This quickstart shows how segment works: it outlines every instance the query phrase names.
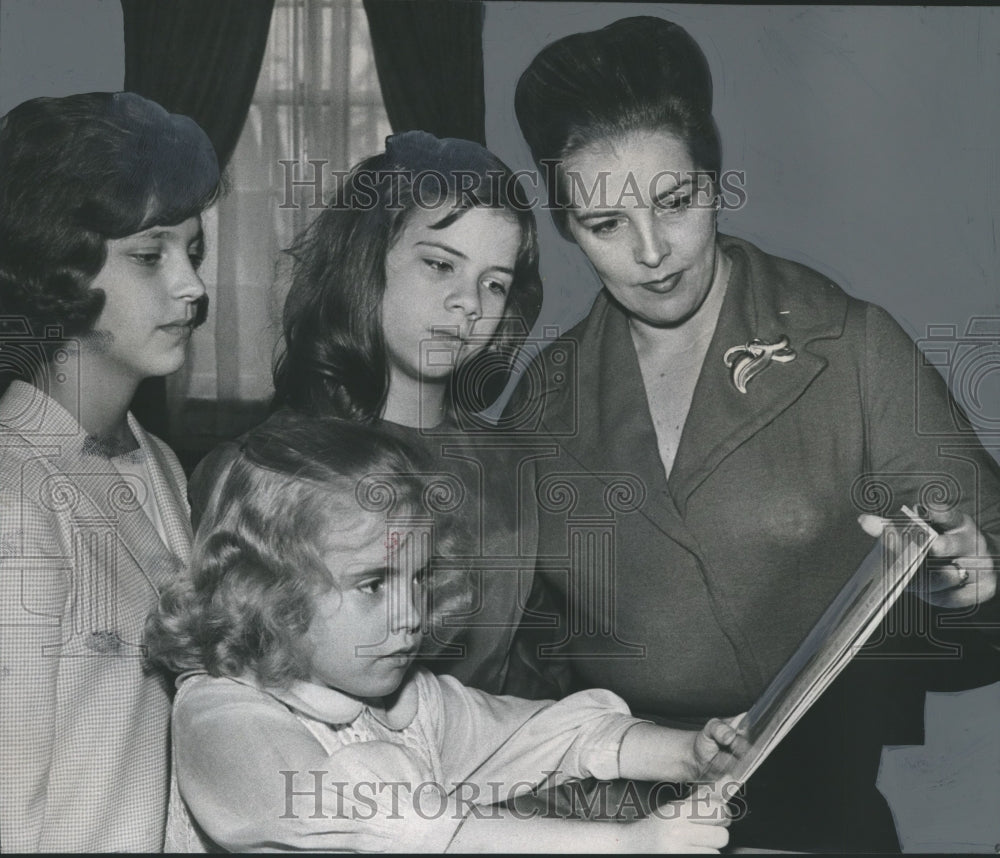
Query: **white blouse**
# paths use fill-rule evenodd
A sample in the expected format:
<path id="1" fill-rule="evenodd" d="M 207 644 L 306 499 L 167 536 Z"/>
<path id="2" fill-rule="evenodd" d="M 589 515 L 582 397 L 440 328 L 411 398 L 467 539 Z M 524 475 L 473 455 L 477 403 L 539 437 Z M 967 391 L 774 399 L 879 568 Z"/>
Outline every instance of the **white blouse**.
<path id="1" fill-rule="evenodd" d="M 582 691 L 555 703 L 492 695 L 466 687 L 453 678 L 416 668 L 392 700 L 367 703 L 322 686 L 299 681 L 286 690 L 264 689 L 251 680 L 216 678 L 198 672 L 181 678 L 173 716 L 175 782 L 168 825 L 167 850 L 187 851 L 220 846 L 230 850 L 445 851 L 471 807 L 490 805 L 531 790 L 589 776 L 605 779 L 619 778 L 618 752 L 625 732 L 637 723 L 622 700 L 609 691 Z M 191 814 L 210 843 L 192 834 Z"/>

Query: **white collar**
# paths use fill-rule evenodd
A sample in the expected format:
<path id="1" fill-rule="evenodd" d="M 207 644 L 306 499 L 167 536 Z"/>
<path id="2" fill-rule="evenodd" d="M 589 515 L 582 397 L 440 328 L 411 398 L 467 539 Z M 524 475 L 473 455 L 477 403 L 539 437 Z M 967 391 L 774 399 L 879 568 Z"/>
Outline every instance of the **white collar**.
<path id="1" fill-rule="evenodd" d="M 72 438 L 79 451 L 83 449 L 87 434 L 74 415 L 53 398 L 39 388 L 20 380 L 14 380 L 0 399 L 0 424 L 15 433 L 35 439 L 42 438 L 46 444 L 57 438 L 61 444 Z M 139 446 L 140 452 L 148 448 L 148 436 L 132 413 L 127 412 L 128 425 Z"/>
<path id="2" fill-rule="evenodd" d="M 288 687 L 265 686 L 250 674 L 226 678 L 255 689 L 272 697 L 291 709 L 317 721 L 331 725 L 351 724 L 366 711 L 382 725 L 396 731 L 403 730 L 411 724 L 416 716 L 418 705 L 418 689 L 413 669 L 393 695 L 383 698 L 357 698 L 332 688 L 301 680 L 293 680 Z M 191 671 L 181 675 L 177 681 L 178 685 L 190 676 L 207 674 L 203 671 Z"/>

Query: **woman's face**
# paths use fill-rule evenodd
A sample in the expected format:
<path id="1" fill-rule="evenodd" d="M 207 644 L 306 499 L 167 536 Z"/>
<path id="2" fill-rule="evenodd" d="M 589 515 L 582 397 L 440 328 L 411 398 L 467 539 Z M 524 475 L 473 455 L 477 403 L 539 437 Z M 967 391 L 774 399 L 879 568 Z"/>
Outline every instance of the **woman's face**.
<path id="1" fill-rule="evenodd" d="M 714 272 L 716 211 L 704 175 L 701 182 L 684 142 L 667 131 L 647 131 L 593 144 L 567 157 L 562 166 L 563 196 L 569 200 L 568 225 L 570 233 L 593 265 L 609 292 L 637 320 L 654 327 L 677 326 L 691 317 L 702 304 L 710 288 Z"/>
<path id="2" fill-rule="evenodd" d="M 512 285 L 520 238 L 520 227 L 510 215 L 494 209 L 471 208 L 445 228 L 431 228 L 448 214 L 449 209 L 415 210 L 386 257 L 386 286 L 382 302 L 382 325 L 390 363 L 390 389 L 410 381 L 445 381 L 463 359 L 489 342 L 502 318 Z"/>
<path id="3" fill-rule="evenodd" d="M 206 293 L 197 271 L 203 254 L 203 238 L 200 219 L 192 217 L 175 226 L 156 226 L 139 233 L 106 242 L 106 261 L 91 283 L 91 288 L 104 290 L 105 303 L 91 333 L 85 337 L 84 371 L 104 374 L 108 378 L 131 382 L 172 373 L 183 364 L 197 309 L 195 302 Z"/>

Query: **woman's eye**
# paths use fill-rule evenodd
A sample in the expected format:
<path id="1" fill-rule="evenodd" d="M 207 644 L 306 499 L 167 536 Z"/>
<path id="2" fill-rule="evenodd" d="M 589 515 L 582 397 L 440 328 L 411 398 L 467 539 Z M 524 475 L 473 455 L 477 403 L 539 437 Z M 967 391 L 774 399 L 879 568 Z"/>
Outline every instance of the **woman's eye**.
<path id="1" fill-rule="evenodd" d="M 193 268 L 197 270 L 204 261 L 205 253 L 205 249 L 201 241 L 199 241 L 188 248 L 188 257 Z"/>
<path id="2" fill-rule="evenodd" d="M 378 594 L 381 590 L 385 580 L 381 578 L 377 578 L 362 582 L 358 585 L 358 589 L 362 592 L 371 595 Z"/>
<path id="3" fill-rule="evenodd" d="M 444 273 L 450 272 L 454 270 L 454 267 L 450 261 L 429 258 L 425 258 L 423 261 L 427 266 L 433 270 Z"/>
<path id="4" fill-rule="evenodd" d="M 616 218 L 597 222 L 591 225 L 587 228 L 595 235 L 606 235 L 615 231 L 620 226 L 620 219 Z"/>
<path id="5" fill-rule="evenodd" d="M 153 252 L 134 252 L 130 254 L 130 257 L 139 264 L 145 266 L 153 266 L 157 265 L 162 257 L 162 254 L 158 251 Z"/>
<path id="6" fill-rule="evenodd" d="M 658 212 L 667 213 L 674 213 L 686 210 L 690 207 L 692 197 L 688 194 L 681 194 L 679 195 L 672 195 L 661 200 L 655 204 L 655 208 Z"/>
<path id="7" fill-rule="evenodd" d="M 492 279 L 484 280 L 484 285 L 488 291 L 500 297 L 506 297 L 510 287 L 502 281 Z"/>

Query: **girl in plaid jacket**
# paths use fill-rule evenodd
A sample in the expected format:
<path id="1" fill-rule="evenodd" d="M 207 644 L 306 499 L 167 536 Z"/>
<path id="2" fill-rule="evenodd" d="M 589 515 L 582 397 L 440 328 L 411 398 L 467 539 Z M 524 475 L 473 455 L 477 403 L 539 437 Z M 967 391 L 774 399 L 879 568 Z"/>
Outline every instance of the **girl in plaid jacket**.
<path id="1" fill-rule="evenodd" d="M 188 559 L 191 537 L 183 472 L 171 450 L 140 426 L 128 409 L 141 380 L 170 374 L 182 365 L 191 333 L 205 318 L 205 291 L 197 271 L 204 251 L 200 215 L 216 194 L 220 174 L 210 141 L 195 123 L 133 93 L 92 93 L 24 102 L 0 121 L 0 633 L 0 847 L 4 851 L 159 851 L 162 847 L 167 804 L 169 695 L 166 681 L 147 669 L 141 629 L 160 589 Z"/>

